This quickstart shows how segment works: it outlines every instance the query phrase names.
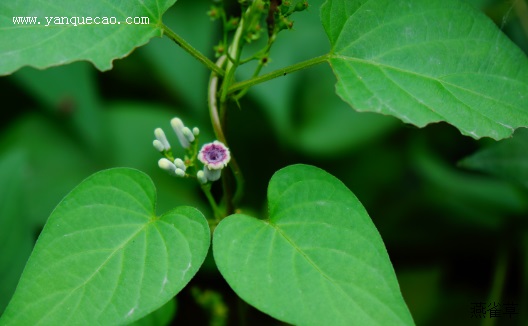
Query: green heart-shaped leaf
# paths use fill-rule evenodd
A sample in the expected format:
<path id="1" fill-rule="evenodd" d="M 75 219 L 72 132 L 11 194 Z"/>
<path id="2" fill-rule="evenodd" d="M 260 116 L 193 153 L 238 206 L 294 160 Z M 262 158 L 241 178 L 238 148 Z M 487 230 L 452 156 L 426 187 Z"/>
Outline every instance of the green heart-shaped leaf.
<path id="1" fill-rule="evenodd" d="M 0 324 L 27 325 L 114 325 L 132 322 L 159 308 L 178 293 L 196 273 L 203 262 L 208 251 L 210 234 L 208 225 L 201 212 L 189 207 L 179 207 L 158 217 L 154 214 L 155 204 L 155 188 L 148 175 L 126 167 L 99 172 L 86 179 L 69 194 L 63 200 L 52 213 L 40 236 L 24 271 L 16 291 L 1 320 Z"/>
<path id="2" fill-rule="evenodd" d="M 151 0 L 110 2 L 106 0 L 81 1 L 77 0 L 26 0 L 22 1 L 0 1 L 0 75 L 8 74 L 26 65 L 41 68 L 82 60 L 89 60 L 100 70 L 111 69 L 113 60 L 128 55 L 134 48 L 144 44 L 152 37 L 162 35 L 162 15 L 177 0 Z"/>
<path id="3" fill-rule="evenodd" d="M 272 178 L 268 187 L 269 219 L 263 220 L 240 214 L 229 216 L 219 224 L 214 233 L 213 242 L 214 256 L 220 271 L 235 292 L 250 304 L 276 318 L 293 324 L 308 325 L 413 325 L 412 318 L 402 298 L 394 271 L 381 238 L 363 206 L 347 187 L 336 178 L 315 167 L 303 165 L 293 165 L 278 171 Z"/>
<path id="4" fill-rule="evenodd" d="M 457 0 L 405 0 L 401 1 L 385 0 L 328 0 L 322 7 L 321 18 L 332 46 L 329 61 L 338 79 L 336 92 L 356 110 L 377 112 L 395 116 L 405 122 L 421 127 L 433 122 L 445 121 L 455 126 L 464 134 L 475 138 L 488 137 L 499 139 L 509 137 L 517 127 L 528 126 L 528 63 L 526 55 L 514 44 L 483 14 L 463 1 Z"/>

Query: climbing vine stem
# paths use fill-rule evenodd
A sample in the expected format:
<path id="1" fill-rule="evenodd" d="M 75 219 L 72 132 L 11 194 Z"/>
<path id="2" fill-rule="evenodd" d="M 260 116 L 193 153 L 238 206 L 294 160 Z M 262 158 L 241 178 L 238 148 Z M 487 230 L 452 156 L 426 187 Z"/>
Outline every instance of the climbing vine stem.
<path id="1" fill-rule="evenodd" d="M 186 41 L 165 25 L 162 25 L 163 33 L 177 44 L 186 51 L 202 63 L 208 68 L 215 73 L 220 76 L 224 76 L 224 71 L 208 58 L 200 52 L 193 47 Z"/>
<path id="2" fill-rule="evenodd" d="M 307 68 L 328 61 L 329 57 L 329 54 L 320 56 L 295 64 L 282 68 L 276 70 L 266 74 L 259 76 L 240 82 L 235 83 L 231 85 L 228 89 L 227 93 L 231 94 L 237 91 L 242 90 L 273 79 L 279 77 L 284 76 L 290 73 Z"/>
<path id="3" fill-rule="evenodd" d="M 226 216 L 234 213 L 235 206 L 236 206 L 242 197 L 244 184 L 244 179 L 234 155 L 232 155 L 229 165 L 234 176 L 235 180 L 236 189 L 234 192 L 227 178 L 222 178 L 226 207 Z M 218 103 L 218 94 L 219 76 L 213 72 L 210 78 L 208 92 L 208 103 L 211 122 L 217 139 L 229 147 L 227 140 L 223 131 L 224 127 L 220 119 Z M 217 67 L 222 67 L 226 62 L 227 57 L 224 55 L 219 58 L 216 63 Z M 226 105 L 225 101 L 222 105 Z"/>

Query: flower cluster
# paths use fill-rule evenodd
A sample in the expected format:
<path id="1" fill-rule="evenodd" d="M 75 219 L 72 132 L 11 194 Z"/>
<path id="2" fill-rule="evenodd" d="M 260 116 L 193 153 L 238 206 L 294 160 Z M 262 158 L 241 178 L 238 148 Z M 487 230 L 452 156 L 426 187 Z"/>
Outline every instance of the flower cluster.
<path id="1" fill-rule="evenodd" d="M 164 132 L 161 128 L 156 128 L 154 134 L 156 139 L 153 142 L 153 147 L 164 156 L 158 162 L 159 167 L 167 172 L 171 175 L 181 177 L 195 177 L 202 184 L 218 180 L 221 176 L 222 169 L 227 166 L 231 158 L 229 149 L 223 143 L 216 141 L 206 144 L 198 151 L 198 138 L 200 131 L 196 126 L 192 130 L 184 125 L 181 119 L 177 118 L 173 118 L 170 123 L 178 139 L 180 144 L 185 150 L 185 155 L 184 159 L 173 157 L 170 144 Z M 198 165 L 197 160 L 204 164 L 203 169 L 198 169 Z"/>

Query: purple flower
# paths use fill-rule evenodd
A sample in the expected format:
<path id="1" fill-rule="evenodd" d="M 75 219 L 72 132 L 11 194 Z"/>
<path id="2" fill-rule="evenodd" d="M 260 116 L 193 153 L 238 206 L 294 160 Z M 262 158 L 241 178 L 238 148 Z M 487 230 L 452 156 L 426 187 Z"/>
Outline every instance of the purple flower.
<path id="1" fill-rule="evenodd" d="M 222 143 L 218 141 L 213 141 L 215 142 L 203 145 L 198 155 L 198 159 L 210 170 L 219 170 L 225 167 L 229 163 L 230 159 L 230 152 L 228 148 Z"/>

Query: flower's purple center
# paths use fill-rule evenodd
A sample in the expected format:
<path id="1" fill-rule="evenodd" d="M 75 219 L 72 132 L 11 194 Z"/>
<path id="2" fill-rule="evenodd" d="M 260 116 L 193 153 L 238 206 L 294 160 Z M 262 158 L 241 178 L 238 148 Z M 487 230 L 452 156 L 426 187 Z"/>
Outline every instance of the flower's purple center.
<path id="1" fill-rule="evenodd" d="M 205 152 L 205 156 L 206 156 L 208 162 L 212 163 L 216 163 L 221 161 L 225 159 L 226 155 L 224 149 L 220 147 L 215 145 L 211 145 L 210 147 L 206 148 Z"/>

